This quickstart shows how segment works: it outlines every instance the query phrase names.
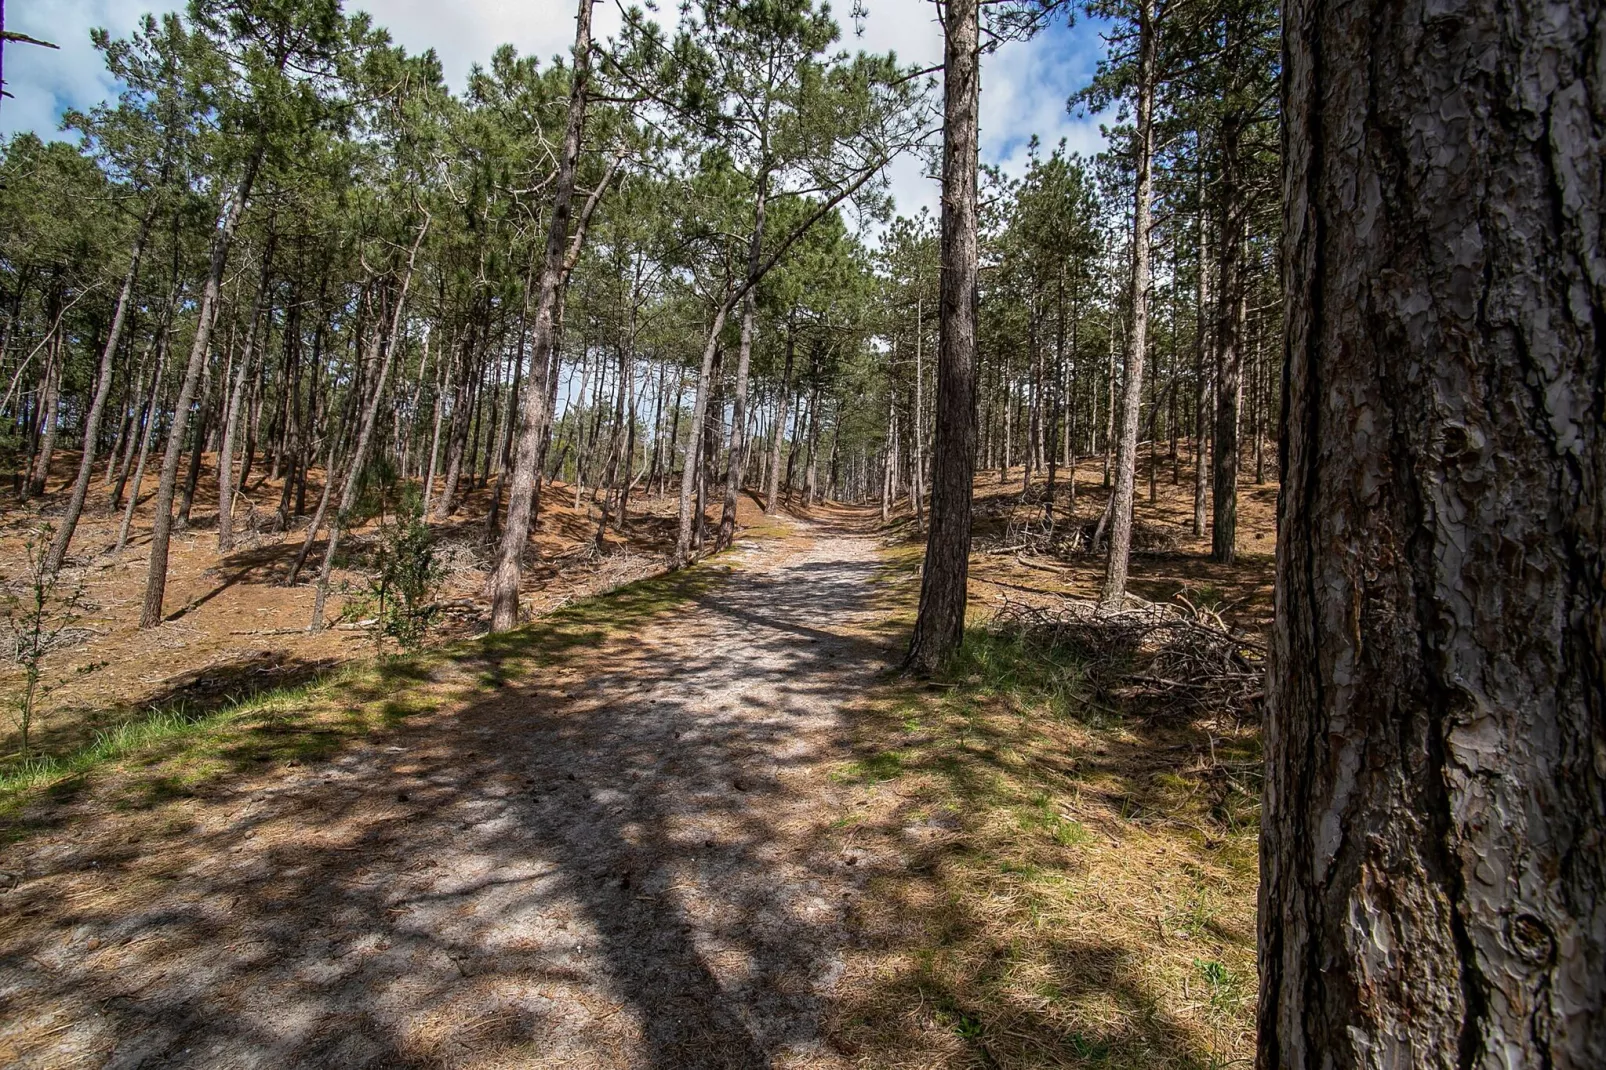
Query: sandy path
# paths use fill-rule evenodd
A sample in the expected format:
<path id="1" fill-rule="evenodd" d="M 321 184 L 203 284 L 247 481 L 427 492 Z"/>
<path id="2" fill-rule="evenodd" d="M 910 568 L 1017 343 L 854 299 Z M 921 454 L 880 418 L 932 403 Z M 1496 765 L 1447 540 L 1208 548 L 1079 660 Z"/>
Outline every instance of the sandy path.
<path id="1" fill-rule="evenodd" d="M 498 690 L 491 697 L 419 720 L 324 763 L 229 783 L 186 806 L 191 821 L 128 845 L 109 827 L 76 828 L 9 848 L 0 868 L 22 876 L 0 899 L 0 1065 L 117 1067 L 460 1066 L 738 1067 L 833 1066 L 842 1062 L 822 1037 L 822 1012 L 841 971 L 846 917 L 866 870 L 828 829 L 842 802 L 829 771 L 849 753 L 844 710 L 884 664 L 870 594 L 874 540 L 802 528 L 790 537 L 740 547 L 731 577 L 641 631 Z"/>

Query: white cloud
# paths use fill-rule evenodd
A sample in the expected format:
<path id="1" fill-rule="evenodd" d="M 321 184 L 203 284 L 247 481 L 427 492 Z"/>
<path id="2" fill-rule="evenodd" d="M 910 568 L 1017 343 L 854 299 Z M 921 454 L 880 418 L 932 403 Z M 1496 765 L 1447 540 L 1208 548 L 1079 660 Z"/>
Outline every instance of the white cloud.
<path id="1" fill-rule="evenodd" d="M 1073 150 L 1093 153 L 1104 146 L 1096 120 L 1067 114 L 1066 98 L 1089 79 L 1102 49 L 1094 26 L 1052 27 L 1031 41 L 1010 43 L 984 59 L 982 82 L 982 158 L 1017 176 L 1024 168 L 1027 141 L 1034 132 L 1050 148 L 1063 136 Z M 65 107 L 85 108 L 111 96 L 115 90 L 87 36 L 91 27 L 104 26 L 116 36 L 127 34 L 144 11 L 175 9 L 180 4 L 133 0 L 38 0 L 10 8 L 8 27 L 61 45 L 58 51 L 13 44 L 4 51 L 6 86 L 16 97 L 0 103 L 0 134 L 32 129 L 44 137 L 54 136 Z M 371 0 L 351 7 L 365 9 L 409 51 L 437 50 L 449 83 L 460 89 L 473 62 L 484 62 L 503 41 L 544 60 L 567 49 L 572 37 L 575 6 L 572 0 Z M 845 0 L 840 0 L 835 13 L 843 22 L 842 48 L 875 52 L 895 51 L 903 63 L 930 66 L 942 60 L 942 38 L 930 0 L 867 0 L 868 13 L 857 35 Z M 922 161 L 905 158 L 890 168 L 891 184 L 900 212 L 937 207 L 936 183 L 922 174 Z M 597 33 L 604 38 L 618 29 L 619 15 L 613 0 L 604 0 L 595 10 Z M 665 1 L 661 18 L 671 18 L 675 4 Z"/>

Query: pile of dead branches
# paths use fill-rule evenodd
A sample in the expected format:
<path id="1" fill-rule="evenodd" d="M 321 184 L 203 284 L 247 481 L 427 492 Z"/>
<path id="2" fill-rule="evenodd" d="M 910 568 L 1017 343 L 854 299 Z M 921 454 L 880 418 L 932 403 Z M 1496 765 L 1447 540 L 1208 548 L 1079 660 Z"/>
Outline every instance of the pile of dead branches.
<path id="1" fill-rule="evenodd" d="M 1089 683 L 1103 696 L 1143 715 L 1176 712 L 1241 719 L 1260 717 L 1266 653 L 1263 641 L 1232 631 L 1213 610 L 1195 606 L 1179 595 L 1176 603 L 1162 604 L 1130 599 L 1122 610 L 1103 610 L 1094 602 L 1071 598 L 1045 607 L 1006 599 L 990 627 L 1019 636 L 1034 647 L 1070 652 L 1086 665 Z"/>
<path id="2" fill-rule="evenodd" d="M 1105 552 L 1108 542 L 1108 527 L 1104 517 L 1059 517 L 1051 526 L 1038 511 L 1028 517 L 1012 517 L 1000 536 L 976 539 L 977 548 L 986 553 L 1019 553 L 1068 561 L 1080 555 Z M 1181 533 L 1172 526 L 1135 519 L 1132 532 L 1132 553 L 1175 553 L 1182 545 Z"/>
<path id="3" fill-rule="evenodd" d="M 471 573 L 489 573 L 494 565 L 493 553 L 495 548 L 482 533 L 455 533 L 438 538 L 434 544 L 435 561 L 450 574 Z"/>

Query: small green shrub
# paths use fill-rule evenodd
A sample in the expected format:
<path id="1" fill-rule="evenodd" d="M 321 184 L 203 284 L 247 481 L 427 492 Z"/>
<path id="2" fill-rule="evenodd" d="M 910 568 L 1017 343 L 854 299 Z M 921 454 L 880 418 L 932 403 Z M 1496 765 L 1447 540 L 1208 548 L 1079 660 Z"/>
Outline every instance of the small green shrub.
<path id="1" fill-rule="evenodd" d="M 445 570 L 435 558 L 433 538 L 424 520 L 421 495 L 411 485 L 401 491 L 393 513 L 382 516 L 379 546 L 367 589 L 347 601 L 342 616 L 351 620 L 375 618 L 379 643 L 390 637 L 403 652 L 420 648 L 439 609 L 435 601 Z"/>

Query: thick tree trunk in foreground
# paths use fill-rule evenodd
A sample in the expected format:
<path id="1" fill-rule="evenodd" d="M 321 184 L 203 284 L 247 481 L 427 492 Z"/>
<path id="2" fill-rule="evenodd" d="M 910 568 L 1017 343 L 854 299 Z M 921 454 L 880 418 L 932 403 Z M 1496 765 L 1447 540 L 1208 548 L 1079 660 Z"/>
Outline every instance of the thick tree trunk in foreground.
<path id="1" fill-rule="evenodd" d="M 532 338 L 531 375 L 545 376 L 557 334 L 560 288 L 563 282 L 565 249 L 586 107 L 591 39 L 592 0 L 579 0 L 567 122 L 554 188 L 554 202 L 544 254 Z M 528 540 L 539 473 L 540 449 L 550 415 L 546 380 L 538 378 L 525 390 L 510 484 L 507 517 L 499 547 L 498 562 L 490 582 L 493 631 L 505 631 L 517 625 L 519 592 L 522 579 L 522 558 Z"/>
<path id="2" fill-rule="evenodd" d="M 979 94 L 979 9 L 977 0 L 952 0 L 947 9 L 945 60 L 944 151 L 942 188 L 939 345 L 930 519 L 918 615 L 904 668 L 917 673 L 933 673 L 962 642 L 966 607 L 976 443 L 975 383 L 976 363 L 978 98 Z"/>
<path id="3" fill-rule="evenodd" d="M 1286 10 L 1286 420 L 1262 844 L 1259 1067 L 1581 1068 L 1606 1066 L 1606 606 L 1601 545 L 1606 533 L 1606 441 L 1601 384 L 1606 373 L 1606 265 L 1600 254 L 1605 201 L 1599 6 L 1578 0 L 1537 8 L 1496 0 L 1469 0 L 1450 16 L 1417 0 L 1397 4 L 1297 0 Z"/>
<path id="4" fill-rule="evenodd" d="M 1131 326 L 1128 332 L 1111 505 L 1106 574 L 1100 596 L 1101 607 L 1118 608 L 1124 603 L 1133 521 L 1134 489 L 1146 350 L 1150 277 L 1150 236 L 1152 171 L 1152 128 L 1158 36 L 1154 21 L 1153 0 L 1139 0 L 1139 59 L 1134 146 L 1136 174 L 1131 282 Z"/>

